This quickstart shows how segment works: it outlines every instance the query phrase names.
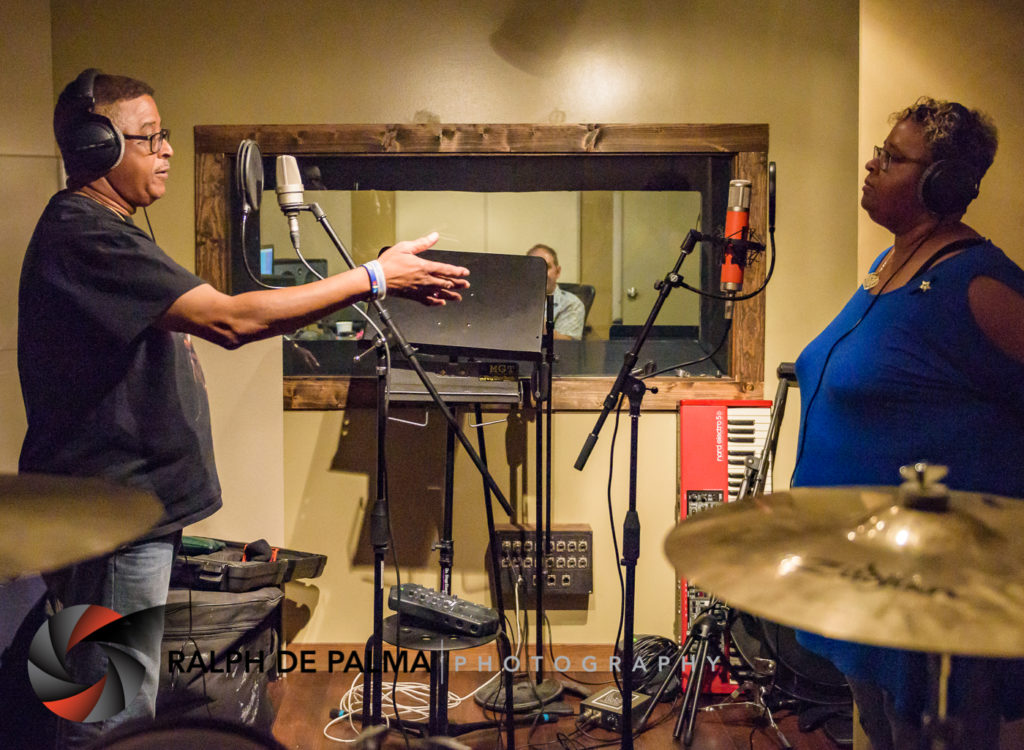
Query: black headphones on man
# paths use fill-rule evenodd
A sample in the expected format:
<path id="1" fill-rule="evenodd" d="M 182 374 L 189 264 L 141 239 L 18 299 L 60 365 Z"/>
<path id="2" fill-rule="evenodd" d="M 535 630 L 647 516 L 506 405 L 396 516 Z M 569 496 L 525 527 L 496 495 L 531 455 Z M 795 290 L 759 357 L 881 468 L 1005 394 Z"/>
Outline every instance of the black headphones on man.
<path id="1" fill-rule="evenodd" d="M 68 174 L 77 179 L 95 179 L 104 175 L 119 164 L 124 152 L 124 137 L 109 118 L 95 112 L 94 83 L 101 70 L 90 68 L 85 70 L 63 90 L 54 113 L 54 131 Z"/>

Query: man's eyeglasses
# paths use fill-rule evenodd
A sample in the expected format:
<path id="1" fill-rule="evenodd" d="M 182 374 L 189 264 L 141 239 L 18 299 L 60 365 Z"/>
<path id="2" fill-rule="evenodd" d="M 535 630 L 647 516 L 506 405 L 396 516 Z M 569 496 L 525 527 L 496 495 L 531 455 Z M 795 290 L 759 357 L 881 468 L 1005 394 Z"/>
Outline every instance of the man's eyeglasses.
<path id="1" fill-rule="evenodd" d="M 920 159 L 915 159 L 893 155 L 883 147 L 873 146 L 873 158 L 878 161 L 880 171 L 884 172 L 887 171 L 892 163 L 902 163 L 904 162 L 926 164 L 930 162 Z"/>
<path id="2" fill-rule="evenodd" d="M 162 147 L 165 141 L 169 140 L 170 133 L 169 129 L 163 129 L 151 135 L 123 135 L 123 139 L 130 140 L 148 141 L 149 145 L 149 152 L 153 154 L 157 153 Z"/>

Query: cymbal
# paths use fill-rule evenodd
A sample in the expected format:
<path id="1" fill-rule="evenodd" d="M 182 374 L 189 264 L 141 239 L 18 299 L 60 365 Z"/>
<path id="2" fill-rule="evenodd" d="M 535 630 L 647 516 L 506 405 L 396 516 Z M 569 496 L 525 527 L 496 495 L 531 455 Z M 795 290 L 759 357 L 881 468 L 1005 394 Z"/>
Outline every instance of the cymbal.
<path id="1" fill-rule="evenodd" d="M 1024 657 L 1024 501 L 976 493 L 948 492 L 947 508 L 916 509 L 900 502 L 901 492 L 895 487 L 855 487 L 847 488 L 800 488 L 732 503 L 700 513 L 681 522 L 666 538 L 665 551 L 678 573 L 736 608 L 781 624 L 843 640 L 925 652 L 996 657 Z"/>
<path id="2" fill-rule="evenodd" d="M 150 493 L 96 478 L 84 478 L 38 474 L 0 474 L 0 582 L 26 574 L 56 570 L 69 564 L 101 555 L 141 536 L 159 520 L 163 511 L 161 503 Z"/>

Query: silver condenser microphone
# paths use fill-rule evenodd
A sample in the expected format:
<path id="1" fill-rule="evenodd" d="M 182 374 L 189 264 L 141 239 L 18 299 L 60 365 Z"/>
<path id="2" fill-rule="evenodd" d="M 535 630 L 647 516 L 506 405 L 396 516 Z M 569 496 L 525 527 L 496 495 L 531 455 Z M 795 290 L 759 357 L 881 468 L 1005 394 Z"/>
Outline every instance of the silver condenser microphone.
<path id="1" fill-rule="evenodd" d="M 300 246 L 299 238 L 298 215 L 300 209 L 303 205 L 303 195 L 304 189 L 300 172 L 295 157 L 290 155 L 278 155 L 276 166 L 276 192 L 279 204 L 288 221 L 289 231 L 293 246 L 298 253 Z"/>

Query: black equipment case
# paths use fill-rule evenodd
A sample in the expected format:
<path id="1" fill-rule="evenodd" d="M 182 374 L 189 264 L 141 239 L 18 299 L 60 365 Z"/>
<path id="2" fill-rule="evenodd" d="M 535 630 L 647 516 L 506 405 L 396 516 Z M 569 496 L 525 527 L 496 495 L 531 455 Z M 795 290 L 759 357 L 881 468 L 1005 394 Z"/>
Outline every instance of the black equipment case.
<path id="1" fill-rule="evenodd" d="M 320 577 L 326 563 L 327 556 L 271 547 L 263 540 L 249 544 L 199 537 L 186 537 L 173 566 L 165 619 L 157 709 L 158 717 L 197 716 L 230 719 L 269 732 L 274 720 L 273 706 L 267 696 L 268 683 L 276 678 L 281 641 L 283 584 L 293 579 Z M 247 545 L 250 554 L 264 559 L 244 559 Z"/>
<path id="2" fill-rule="evenodd" d="M 223 545 L 220 549 L 202 554 L 188 554 L 179 551 L 172 573 L 171 586 L 186 588 L 238 592 L 279 585 L 296 578 L 314 578 L 320 576 L 326 564 L 327 556 L 275 547 L 276 560 L 243 560 L 245 543 L 220 540 L 209 540 L 215 546 Z"/>

